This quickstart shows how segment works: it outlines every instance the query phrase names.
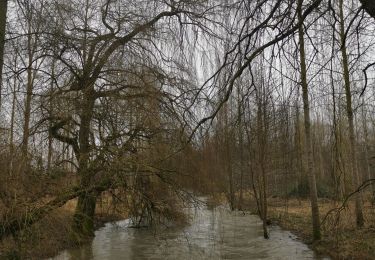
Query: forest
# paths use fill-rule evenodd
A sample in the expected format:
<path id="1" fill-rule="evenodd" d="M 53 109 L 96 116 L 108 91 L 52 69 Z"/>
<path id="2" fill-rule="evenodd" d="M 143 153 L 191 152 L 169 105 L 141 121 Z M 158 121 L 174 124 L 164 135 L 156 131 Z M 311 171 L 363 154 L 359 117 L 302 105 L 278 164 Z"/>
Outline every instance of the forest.
<path id="1" fill-rule="evenodd" d="M 375 259 L 375 2 L 370 0 L 50 0 L 0 0 L 0 259 L 41 259 L 54 256 L 63 249 L 78 247 L 94 239 L 95 231 L 107 222 L 130 219 L 135 229 L 172 223 L 190 225 L 186 205 L 199 205 L 203 196 L 212 209 L 224 204 L 234 214 L 240 212 L 259 215 L 263 240 L 272 240 L 272 226 L 276 225 L 293 232 L 316 253 L 334 259 Z"/>

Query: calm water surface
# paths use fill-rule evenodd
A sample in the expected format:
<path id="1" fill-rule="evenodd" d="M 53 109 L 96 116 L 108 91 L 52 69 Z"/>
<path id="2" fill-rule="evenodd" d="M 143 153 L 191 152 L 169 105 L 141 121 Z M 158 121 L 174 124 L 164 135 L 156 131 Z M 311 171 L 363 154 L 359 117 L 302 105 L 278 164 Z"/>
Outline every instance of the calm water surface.
<path id="1" fill-rule="evenodd" d="M 195 209 L 190 209 L 191 221 L 190 226 L 177 228 L 167 228 L 156 231 L 152 229 L 142 228 L 138 229 L 130 228 L 128 219 L 114 224 L 108 224 L 104 227 L 96 231 L 94 241 L 78 249 L 66 250 L 53 259 L 57 260 L 74 259 L 95 259 L 99 260 L 110 259 L 153 259 L 157 260 L 172 259 L 180 260 L 213 259 L 323 259 L 316 256 L 314 252 L 289 232 L 282 230 L 275 225 L 270 228 L 270 239 L 266 241 L 263 237 L 261 220 L 256 216 L 237 212 L 231 213 L 223 206 L 212 210 L 203 207 Z"/>

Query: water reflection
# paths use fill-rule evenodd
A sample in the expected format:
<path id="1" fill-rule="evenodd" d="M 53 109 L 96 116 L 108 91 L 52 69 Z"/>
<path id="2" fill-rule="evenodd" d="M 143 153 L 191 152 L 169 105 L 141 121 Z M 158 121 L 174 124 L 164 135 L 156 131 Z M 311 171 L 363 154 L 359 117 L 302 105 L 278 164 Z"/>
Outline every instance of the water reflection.
<path id="1" fill-rule="evenodd" d="M 304 244 L 296 240 L 292 234 L 277 227 L 270 227 L 271 240 L 264 240 L 260 221 L 258 217 L 238 212 L 232 213 L 222 207 L 212 210 L 204 208 L 189 210 L 192 217 L 190 226 L 183 228 L 167 228 L 160 230 L 142 228 L 138 229 L 129 228 L 129 224 L 127 220 L 107 225 L 96 232 L 96 236 L 92 243 L 81 248 L 62 252 L 59 256 L 52 258 L 57 260 L 64 259 L 141 259 L 179 259 L 183 260 L 210 259 L 320 259 Z"/>

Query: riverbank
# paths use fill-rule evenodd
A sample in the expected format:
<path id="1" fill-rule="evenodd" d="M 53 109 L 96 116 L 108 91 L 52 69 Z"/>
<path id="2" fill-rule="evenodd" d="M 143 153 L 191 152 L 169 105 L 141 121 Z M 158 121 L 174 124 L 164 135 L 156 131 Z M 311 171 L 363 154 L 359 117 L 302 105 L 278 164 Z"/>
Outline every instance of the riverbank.
<path id="1" fill-rule="evenodd" d="M 55 256 L 57 254 L 61 251 L 67 249 L 82 246 L 82 243 L 78 244 L 70 238 L 72 224 L 74 211 L 76 204 L 76 200 L 71 200 L 62 207 L 47 216 L 41 221 L 32 226 L 29 230 L 22 232 L 18 238 L 16 239 L 10 237 L 0 242 L 0 259 L 43 259 Z M 123 219 L 128 217 L 126 210 L 114 212 L 106 201 L 101 201 L 97 203 L 95 222 L 95 229 L 102 227 L 104 223 Z M 90 242 L 91 240 L 82 242 Z"/>
<path id="2" fill-rule="evenodd" d="M 322 228 L 322 240 L 312 244 L 311 229 L 310 204 L 308 200 L 304 200 L 275 198 L 269 198 L 269 217 L 272 223 L 278 225 L 282 228 L 290 231 L 296 235 L 305 243 L 319 255 L 329 256 L 333 259 L 375 259 L 375 207 L 369 204 L 365 204 L 364 210 L 366 222 L 365 227 L 357 230 L 355 226 L 354 207 L 352 203 L 338 215 L 332 214 L 325 218 L 327 212 L 334 208 L 340 206 L 339 203 L 329 200 L 319 200 L 321 219 L 325 219 Z M 70 229 L 76 201 L 72 200 L 61 208 L 55 211 L 22 235 L 18 240 L 8 239 L 0 245 L 0 259 L 41 259 L 54 256 L 59 252 L 65 249 L 74 248 L 82 245 L 77 245 L 69 239 Z M 108 203 L 101 201 L 97 206 L 96 229 L 100 228 L 104 223 L 123 219 L 128 217 L 126 211 L 114 213 L 108 209 Z M 208 208 L 213 208 L 218 205 L 225 203 L 225 196 L 221 195 L 212 197 L 207 200 Z M 245 199 L 245 205 L 246 209 L 254 209 L 251 199 Z"/>
<path id="3" fill-rule="evenodd" d="M 360 260 L 375 259 L 375 207 L 369 204 L 365 204 L 364 212 L 366 223 L 364 227 L 360 229 L 356 228 L 355 223 L 354 204 L 350 203 L 347 208 L 342 211 L 340 215 L 334 214 L 330 214 L 325 220 L 322 226 L 322 240 L 312 244 L 311 229 L 310 204 L 308 200 L 303 200 L 291 199 L 287 200 L 278 198 L 273 198 L 269 200 L 269 216 L 272 222 L 293 233 L 299 237 L 320 255 L 327 255 L 334 259 L 356 259 Z M 321 218 L 322 222 L 327 213 L 332 209 L 341 206 L 338 202 L 327 200 L 320 200 L 319 203 Z"/>
<path id="4" fill-rule="evenodd" d="M 310 208 L 310 201 L 307 199 L 285 198 L 276 197 L 272 198 L 268 198 L 268 217 L 271 223 L 279 226 L 285 230 L 290 231 L 305 243 L 319 255 L 324 256 L 328 256 L 332 259 L 347 260 L 345 259 L 357 260 L 371 260 L 375 259 L 375 206 L 368 202 L 364 204 L 364 210 L 365 226 L 360 229 L 356 229 L 354 206 L 354 202 L 349 202 L 348 206 L 342 209 L 338 215 L 334 209 L 341 207 L 341 202 L 327 199 L 319 199 L 319 206 L 322 225 L 322 237 L 321 241 L 312 243 L 311 228 L 312 228 Z M 257 214 L 255 201 L 251 192 L 245 192 L 242 209 Z M 224 194 L 219 194 L 210 198 L 210 202 L 215 205 L 226 203 L 226 199 Z M 332 213 L 327 215 L 328 211 Z"/>
<path id="5" fill-rule="evenodd" d="M 242 260 L 257 259 L 316 259 L 316 255 L 308 246 L 297 239 L 288 231 L 283 230 L 277 226 L 271 226 L 272 238 L 268 240 L 263 239 L 261 221 L 258 216 L 240 211 L 231 212 L 227 206 L 223 205 L 211 208 L 202 204 L 198 207 L 187 207 L 186 212 L 189 217 L 189 225 L 180 226 L 138 229 L 128 228 L 129 221 L 119 221 L 113 225 L 109 224 L 99 230 L 91 243 L 77 249 L 62 251 L 56 259 L 151 259 L 159 260 L 224 259 Z"/>

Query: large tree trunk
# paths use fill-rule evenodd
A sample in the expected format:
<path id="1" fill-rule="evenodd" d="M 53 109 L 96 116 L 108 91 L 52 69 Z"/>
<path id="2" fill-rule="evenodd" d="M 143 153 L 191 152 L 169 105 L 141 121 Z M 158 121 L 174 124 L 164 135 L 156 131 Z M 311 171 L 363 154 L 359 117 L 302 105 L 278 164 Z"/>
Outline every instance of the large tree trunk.
<path id="1" fill-rule="evenodd" d="M 80 118 L 81 119 L 79 133 L 79 167 L 78 174 L 80 177 L 80 185 L 83 187 L 90 186 L 92 181 L 92 173 L 89 168 L 90 160 L 90 153 L 91 149 L 90 144 L 90 138 L 91 124 L 95 100 L 95 92 L 93 83 L 83 87 L 83 96 Z M 98 194 L 94 192 L 88 192 L 80 195 L 78 198 L 77 206 L 75 211 L 73 229 L 78 239 L 79 239 L 94 235 L 94 219 L 96 203 Z M 83 46 L 83 60 L 85 65 L 87 65 L 87 35 L 85 31 Z M 84 27 L 87 28 L 89 1 L 86 0 L 85 11 Z"/>
<path id="2" fill-rule="evenodd" d="M 4 50 L 5 40 L 6 24 L 7 4 L 8 0 L 0 0 L 0 110 L 1 112 L 2 90 L 2 71 L 4 60 Z"/>
<path id="3" fill-rule="evenodd" d="M 92 175 L 89 168 L 90 154 L 90 127 L 92 119 L 94 104 L 95 100 L 93 87 L 92 86 L 85 89 L 82 97 L 81 120 L 79 134 L 79 157 L 78 155 L 79 167 L 78 174 L 80 177 L 80 186 L 86 187 L 91 185 Z M 74 224 L 73 229 L 78 239 L 89 236 L 93 236 L 94 232 L 94 223 L 93 223 L 95 211 L 96 200 L 98 194 L 94 192 L 88 192 L 80 194 L 74 216 Z"/>
<path id="4" fill-rule="evenodd" d="M 305 53 L 304 34 L 302 14 L 302 0 L 299 0 L 298 21 L 299 19 L 299 46 L 301 69 L 301 77 L 302 93 L 304 113 L 304 122 L 306 143 L 307 163 L 307 172 L 309 183 L 310 197 L 312 214 L 313 236 L 313 240 L 320 240 L 321 236 L 320 225 L 320 217 L 318 203 L 317 190 L 316 183 L 316 179 L 314 171 L 314 166 L 312 144 L 311 136 L 310 113 L 308 91 L 307 74 L 307 70 L 305 58 Z"/>
<path id="5" fill-rule="evenodd" d="M 351 166 L 351 173 L 353 188 L 355 190 L 359 187 L 360 183 L 359 173 L 357 167 L 357 155 L 355 147 L 356 139 L 355 141 L 354 120 L 352 105 L 352 101 L 350 81 L 349 74 L 349 66 L 346 46 L 345 43 L 344 13 L 343 12 L 343 0 L 340 0 L 339 4 L 340 14 L 340 42 L 342 58 L 342 63 L 343 69 L 345 90 L 346 100 L 346 109 L 349 127 L 349 143 L 350 141 L 349 153 L 351 160 L 350 164 Z M 361 193 L 360 192 L 355 195 L 356 222 L 358 227 L 362 227 L 364 225 L 363 208 L 361 197 Z"/>

